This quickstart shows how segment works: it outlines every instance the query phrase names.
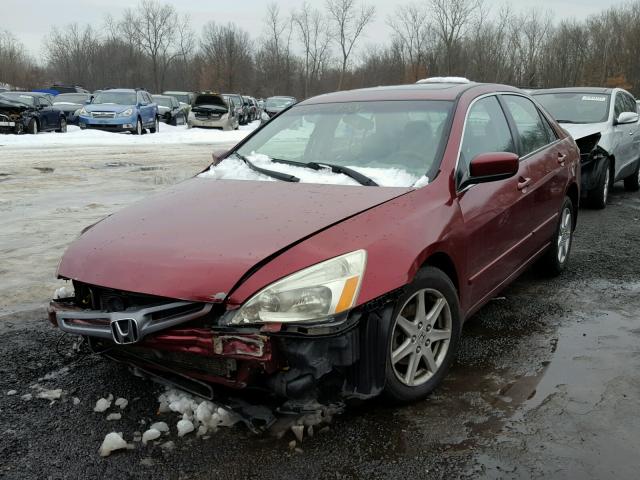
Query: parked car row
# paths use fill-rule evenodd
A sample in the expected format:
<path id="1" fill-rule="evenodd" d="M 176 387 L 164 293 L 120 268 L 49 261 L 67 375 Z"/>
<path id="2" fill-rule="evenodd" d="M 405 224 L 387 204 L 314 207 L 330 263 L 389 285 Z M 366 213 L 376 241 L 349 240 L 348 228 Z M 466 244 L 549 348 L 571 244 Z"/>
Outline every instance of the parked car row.
<path id="1" fill-rule="evenodd" d="M 83 336 L 94 351 L 131 366 L 137 372 L 220 402 L 246 388 L 262 401 L 282 401 L 287 412 L 305 408 L 317 397 L 327 402 L 370 398 L 380 394 L 402 403 L 424 398 L 442 381 L 457 352 L 464 322 L 534 263 L 550 276 L 559 275 L 569 263 L 581 194 L 581 150 L 565 128 L 542 106 L 547 100 L 508 86 L 447 81 L 330 93 L 292 105 L 280 99 L 265 102 L 265 110 L 280 112 L 229 151 L 215 153 L 212 165 L 203 173 L 172 188 L 169 192 L 144 200 L 89 227 L 65 252 L 56 275 L 72 283 L 73 293 L 50 303 L 50 321 L 65 332 Z M 625 96 L 612 121 L 605 108 L 598 120 L 616 127 L 631 124 Z M 208 96 L 207 105 L 228 103 L 223 96 Z M 180 236 L 165 235 L 168 222 Z M 615 105 L 620 92 L 612 90 L 610 101 Z"/>

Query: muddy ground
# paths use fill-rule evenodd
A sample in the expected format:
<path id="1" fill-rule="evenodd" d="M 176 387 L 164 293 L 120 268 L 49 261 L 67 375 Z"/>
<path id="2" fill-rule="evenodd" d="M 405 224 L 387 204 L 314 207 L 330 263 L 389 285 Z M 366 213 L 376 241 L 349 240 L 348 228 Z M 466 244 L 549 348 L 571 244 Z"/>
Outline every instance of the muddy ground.
<path id="1" fill-rule="evenodd" d="M 61 334 L 47 324 L 42 306 L 50 290 L 38 283 L 49 278 L 64 247 L 86 222 L 190 174 L 208 159 L 203 149 L 181 152 L 184 167 L 176 168 L 171 159 L 160 160 L 173 178 L 155 182 L 153 170 L 141 171 L 140 166 L 158 166 L 152 152 L 136 157 L 121 153 L 119 160 L 143 165 L 88 169 L 105 163 L 104 150 L 87 159 L 87 168 L 79 172 L 70 160 L 68 169 L 54 167 L 64 178 L 52 182 L 52 172 L 0 183 L 0 212 L 3 228 L 7 218 L 13 230 L 0 232 L 0 293 L 4 296 L 0 321 L 0 478 L 20 479 L 65 478 L 225 479 L 272 478 L 384 479 L 391 478 L 599 478 L 638 479 L 640 463 L 640 197 L 616 187 L 606 211 L 581 210 L 569 271 L 552 281 L 531 270 L 466 323 L 458 359 L 442 386 L 427 401 L 407 407 L 393 407 L 372 401 L 335 418 L 329 429 L 303 440 L 301 452 L 289 451 L 290 433 L 281 439 L 252 435 L 241 427 L 222 429 L 206 441 L 192 436 L 176 438 L 174 416 L 155 414 L 160 387 L 131 376 L 123 368 L 93 356 L 78 361 L 55 352 Z M 100 458 L 97 452 L 105 433 L 121 430 L 130 441 L 133 432 L 145 429 L 139 422 L 162 420 L 171 422 L 174 451 L 150 445 Z M 131 400 L 120 421 L 106 422 L 105 414 L 93 413 L 95 400 L 110 393 Z M 42 399 L 21 400 L 36 382 L 47 388 L 63 388 L 63 398 L 53 403 Z M 54 235 L 36 224 L 54 226 L 63 221 L 66 236 Z M 70 369 L 49 380 L 41 378 L 68 365 Z M 62 339 L 57 349 L 67 353 L 69 341 Z M 109 188 L 107 183 L 116 179 L 121 188 Z M 74 184 L 75 199 L 68 198 L 69 187 Z M 59 208 L 57 219 L 48 217 Z"/>

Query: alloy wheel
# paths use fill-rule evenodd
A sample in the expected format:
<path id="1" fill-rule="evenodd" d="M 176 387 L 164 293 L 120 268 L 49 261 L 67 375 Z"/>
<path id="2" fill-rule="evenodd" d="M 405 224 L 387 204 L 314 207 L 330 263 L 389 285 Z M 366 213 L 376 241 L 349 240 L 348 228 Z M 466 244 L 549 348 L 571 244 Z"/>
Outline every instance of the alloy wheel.
<path id="1" fill-rule="evenodd" d="M 390 351 L 392 368 L 397 379 L 406 386 L 415 387 L 426 383 L 439 369 L 443 364 L 449 348 L 452 332 L 452 322 L 450 306 L 443 294 L 433 289 L 424 289 L 416 292 L 402 307 L 395 321 L 391 337 L 391 346 Z"/>
<path id="2" fill-rule="evenodd" d="M 570 248 L 572 236 L 572 213 L 570 207 L 565 207 L 562 213 L 558 236 L 557 243 L 557 255 L 559 263 L 562 264 L 566 261 Z"/>

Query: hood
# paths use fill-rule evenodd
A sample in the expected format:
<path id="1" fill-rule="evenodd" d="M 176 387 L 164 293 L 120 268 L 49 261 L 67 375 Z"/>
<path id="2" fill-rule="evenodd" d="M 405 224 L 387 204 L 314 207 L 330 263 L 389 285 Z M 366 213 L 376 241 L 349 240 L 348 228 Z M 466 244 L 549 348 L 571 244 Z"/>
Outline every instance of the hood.
<path id="1" fill-rule="evenodd" d="M 83 104 L 79 104 L 63 102 L 61 103 L 54 103 L 54 107 L 55 107 L 62 111 L 67 112 L 74 112 L 84 106 Z"/>
<path id="2" fill-rule="evenodd" d="M 579 124 L 559 123 L 575 140 L 597 133 L 601 133 L 605 131 L 610 125 L 606 122 L 601 123 L 583 124 Z"/>
<path id="3" fill-rule="evenodd" d="M 4 110 L 21 111 L 30 110 L 34 109 L 28 105 L 18 102 L 13 101 L 7 98 L 0 97 L 0 109 Z"/>
<path id="4" fill-rule="evenodd" d="M 299 183 L 221 180 L 193 178 L 111 216 L 93 226 L 71 244 L 60 263 L 58 274 L 63 277 L 114 289 L 193 301 L 221 301 L 252 267 L 284 251 L 293 244 L 350 217 L 409 192 L 411 188 L 364 187 Z"/>
<path id="5" fill-rule="evenodd" d="M 228 108 L 226 106 L 213 104 L 202 104 L 193 106 L 191 110 L 195 112 L 212 113 L 224 113 L 228 112 Z"/>
<path id="6" fill-rule="evenodd" d="M 131 105 L 109 104 L 89 104 L 84 106 L 87 112 L 99 111 L 97 112 L 113 112 L 118 113 L 126 110 L 130 108 L 135 109 L 137 105 Z"/>

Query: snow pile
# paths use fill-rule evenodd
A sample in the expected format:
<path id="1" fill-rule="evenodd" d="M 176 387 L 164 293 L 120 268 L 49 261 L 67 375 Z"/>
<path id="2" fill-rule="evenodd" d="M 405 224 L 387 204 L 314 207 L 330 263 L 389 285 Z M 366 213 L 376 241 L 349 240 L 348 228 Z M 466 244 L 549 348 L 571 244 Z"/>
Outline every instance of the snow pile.
<path id="1" fill-rule="evenodd" d="M 159 132 L 140 136 L 124 133 L 117 133 L 95 130 L 82 130 L 76 126 L 69 125 L 67 133 L 43 132 L 36 135 L 3 135 L 1 145 L 12 148 L 39 148 L 81 146 L 100 146 L 159 145 L 237 143 L 259 126 L 259 122 L 254 122 L 246 126 L 242 126 L 236 131 L 224 131 L 204 129 L 189 129 L 185 126 L 172 126 L 161 123 Z"/>
<path id="2" fill-rule="evenodd" d="M 198 436 L 203 436 L 210 432 L 214 432 L 220 427 L 231 426 L 237 423 L 240 419 L 234 414 L 208 400 L 203 400 L 176 389 L 169 389 L 159 396 L 159 412 L 173 412 L 181 415 L 181 419 L 177 422 L 176 427 L 178 431 L 178 435 L 181 437 L 196 430 Z"/>
<path id="3" fill-rule="evenodd" d="M 447 83 L 462 84 L 468 84 L 472 82 L 464 77 L 446 76 L 448 77 L 431 77 L 419 80 L 415 83 L 422 84 Z"/>
<path id="4" fill-rule="evenodd" d="M 360 186 L 360 183 L 344 174 L 334 173 L 327 167 L 320 170 L 314 170 L 310 168 L 295 166 L 274 162 L 266 155 L 253 153 L 246 158 L 258 167 L 291 175 L 298 177 L 302 183 Z M 239 180 L 277 181 L 277 179 L 264 175 L 253 170 L 243 161 L 239 158 L 232 156 L 199 175 L 201 178 Z M 400 168 L 384 168 L 348 166 L 352 169 L 369 177 L 382 187 L 404 187 L 413 186 L 420 178 Z"/>
<path id="5" fill-rule="evenodd" d="M 121 410 L 125 408 L 128 404 L 128 400 L 124 398 L 120 397 L 115 400 L 114 404 L 120 408 Z"/>
<path id="6" fill-rule="evenodd" d="M 63 391 L 62 389 L 47 389 L 38 384 L 35 384 L 29 387 L 36 391 L 36 398 L 42 399 L 49 400 L 53 403 L 56 400 L 58 400 L 62 397 Z M 30 400 L 32 397 L 29 393 L 20 397 L 24 400 Z"/>
<path id="7" fill-rule="evenodd" d="M 108 434 L 107 433 L 99 450 L 100 457 L 104 457 L 108 456 L 114 451 L 124 449 L 130 449 L 134 448 L 132 444 L 128 444 L 123 438 L 121 433 L 112 432 Z"/>
<path id="8" fill-rule="evenodd" d="M 121 414 L 119 413 L 111 413 L 107 415 L 106 420 L 109 421 L 113 421 L 120 420 L 121 418 Z"/>
<path id="9" fill-rule="evenodd" d="M 151 428 L 143 433 L 142 437 L 142 441 L 143 445 L 146 445 L 149 441 L 154 440 L 160 437 L 161 436 L 161 432 L 155 429 Z"/>
<path id="10" fill-rule="evenodd" d="M 70 298 L 74 296 L 75 294 L 74 290 L 72 286 L 62 286 L 64 287 L 57 288 L 54 293 L 53 298 L 54 299 L 61 299 Z"/>
<path id="11" fill-rule="evenodd" d="M 17 394 L 18 392 L 15 390 L 10 390 L 5 394 L 8 396 L 13 396 Z"/>

